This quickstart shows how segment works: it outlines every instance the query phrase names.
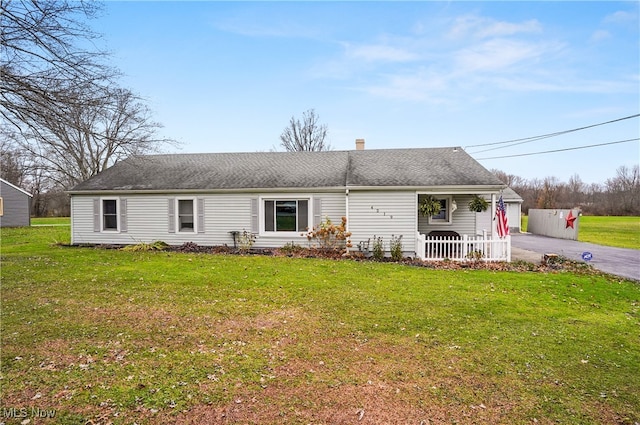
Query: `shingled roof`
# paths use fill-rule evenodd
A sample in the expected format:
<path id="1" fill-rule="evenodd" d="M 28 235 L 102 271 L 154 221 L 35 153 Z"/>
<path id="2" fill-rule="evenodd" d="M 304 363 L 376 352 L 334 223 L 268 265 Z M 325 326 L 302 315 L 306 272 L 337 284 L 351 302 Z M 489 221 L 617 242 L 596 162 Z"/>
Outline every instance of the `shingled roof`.
<path id="1" fill-rule="evenodd" d="M 504 186 L 501 181 L 460 148 L 420 148 L 416 149 L 398 149 L 310 152 L 279 152 L 180 154 L 137 156 L 124 160 L 73 188 L 69 193 L 78 193 L 100 191 L 191 191 L 196 190 L 344 188 L 375 187 Z"/>

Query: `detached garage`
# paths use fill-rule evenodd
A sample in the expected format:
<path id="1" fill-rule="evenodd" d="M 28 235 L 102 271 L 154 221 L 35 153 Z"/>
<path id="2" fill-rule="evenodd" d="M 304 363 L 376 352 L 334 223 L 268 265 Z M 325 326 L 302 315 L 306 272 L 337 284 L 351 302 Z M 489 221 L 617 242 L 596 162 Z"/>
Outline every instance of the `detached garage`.
<path id="1" fill-rule="evenodd" d="M 13 227 L 30 226 L 30 211 L 32 195 L 20 188 L 0 178 L 0 227 Z"/>

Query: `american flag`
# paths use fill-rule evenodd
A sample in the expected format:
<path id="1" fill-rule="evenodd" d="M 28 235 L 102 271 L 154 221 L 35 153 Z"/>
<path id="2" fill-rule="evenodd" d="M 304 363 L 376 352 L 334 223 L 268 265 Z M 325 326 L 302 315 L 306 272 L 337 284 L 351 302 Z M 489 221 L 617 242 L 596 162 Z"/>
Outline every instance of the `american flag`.
<path id="1" fill-rule="evenodd" d="M 505 206 L 503 201 L 502 194 L 498 201 L 497 208 L 495 216 L 497 220 L 497 228 L 498 236 L 501 238 L 509 235 L 509 229 L 507 219 Z"/>

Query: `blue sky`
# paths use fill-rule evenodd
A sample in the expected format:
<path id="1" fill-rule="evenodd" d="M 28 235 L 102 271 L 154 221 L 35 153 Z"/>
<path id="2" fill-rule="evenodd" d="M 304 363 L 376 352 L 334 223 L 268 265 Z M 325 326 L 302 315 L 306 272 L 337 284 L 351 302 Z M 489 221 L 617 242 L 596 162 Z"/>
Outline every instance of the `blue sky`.
<path id="1" fill-rule="evenodd" d="M 125 74 L 122 84 L 147 99 L 157 121 L 163 124 L 162 134 L 182 143 L 177 152 L 252 152 L 279 149 L 279 136 L 292 116 L 301 117 L 305 110 L 314 109 L 329 129 L 328 139 L 334 150 L 353 150 L 356 138 L 365 138 L 367 149 L 462 146 L 476 158 L 514 155 L 640 138 L 639 117 L 565 135 L 485 152 L 475 145 L 519 139 L 596 124 L 640 113 L 640 43 L 639 2 L 299 2 L 106 2 L 103 15 L 90 25 L 104 36 L 105 46 L 112 52 L 114 64 Z M 579 150 L 510 158 L 479 160 L 485 166 L 529 179 L 553 176 L 564 182 L 577 173 L 585 183 L 602 183 L 622 165 L 632 166 L 640 161 L 640 141 Z"/>

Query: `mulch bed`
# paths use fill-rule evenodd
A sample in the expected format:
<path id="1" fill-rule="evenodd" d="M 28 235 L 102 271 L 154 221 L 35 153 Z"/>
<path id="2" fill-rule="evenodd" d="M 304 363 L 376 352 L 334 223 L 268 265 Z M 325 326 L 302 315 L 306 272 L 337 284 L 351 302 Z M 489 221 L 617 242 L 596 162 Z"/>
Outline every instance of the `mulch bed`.
<path id="1" fill-rule="evenodd" d="M 286 248 L 256 249 L 242 250 L 225 245 L 219 246 L 201 246 L 190 241 L 179 246 L 165 246 L 162 250 L 168 252 L 232 255 L 255 255 L 298 258 L 318 258 L 336 260 L 395 263 L 416 267 L 440 270 L 482 270 L 550 273 L 551 272 L 568 272 L 585 275 L 603 276 L 619 281 L 625 279 L 602 272 L 583 262 L 577 262 L 561 256 L 555 257 L 549 261 L 543 260 L 540 265 L 524 261 L 500 262 L 487 262 L 479 260 L 471 260 L 462 262 L 446 260 L 442 261 L 425 261 L 415 258 L 405 257 L 400 261 L 396 261 L 388 257 L 381 259 L 374 259 L 371 255 L 367 256 L 360 252 L 352 252 L 347 254 L 342 250 L 295 246 Z M 86 244 L 77 246 L 92 247 L 100 249 L 122 249 L 126 245 L 99 245 Z"/>

